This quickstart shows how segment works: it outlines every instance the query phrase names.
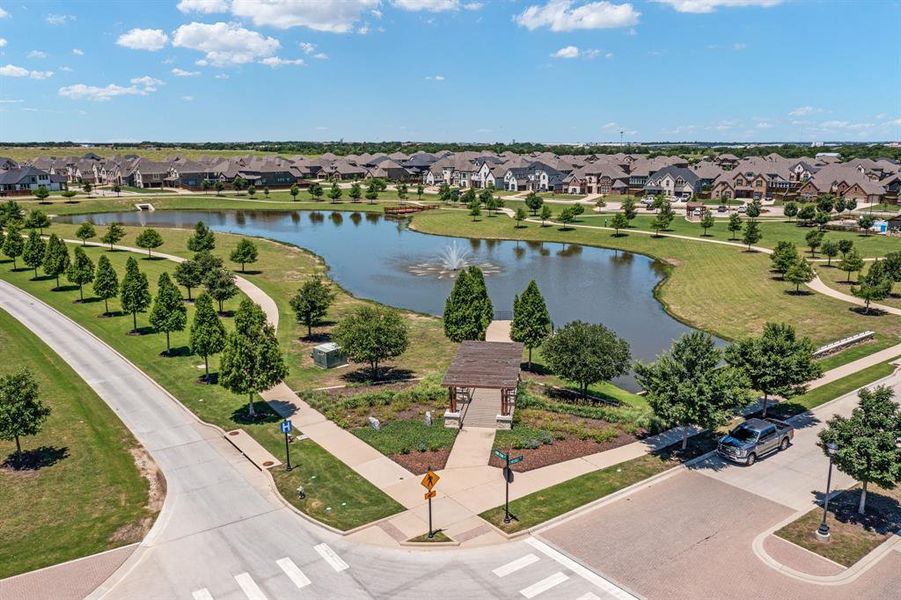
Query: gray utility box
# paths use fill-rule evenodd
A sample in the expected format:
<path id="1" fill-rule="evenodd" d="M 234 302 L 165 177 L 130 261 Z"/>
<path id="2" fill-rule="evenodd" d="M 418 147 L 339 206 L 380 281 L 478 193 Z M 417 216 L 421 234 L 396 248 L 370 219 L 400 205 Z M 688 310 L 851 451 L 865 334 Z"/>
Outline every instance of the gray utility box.
<path id="1" fill-rule="evenodd" d="M 327 369 L 345 365 L 347 362 L 339 346 L 334 343 L 324 343 L 314 347 L 312 351 L 312 356 L 315 365 L 321 368 Z"/>

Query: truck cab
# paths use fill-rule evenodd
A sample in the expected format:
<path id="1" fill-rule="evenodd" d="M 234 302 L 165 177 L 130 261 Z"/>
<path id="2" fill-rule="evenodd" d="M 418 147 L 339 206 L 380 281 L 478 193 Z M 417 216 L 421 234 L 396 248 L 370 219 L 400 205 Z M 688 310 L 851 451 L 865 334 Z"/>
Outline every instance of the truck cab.
<path id="1" fill-rule="evenodd" d="M 734 428 L 730 433 L 719 440 L 717 452 L 720 456 L 730 461 L 750 466 L 754 464 L 758 458 L 766 454 L 787 449 L 793 439 L 794 429 L 790 424 L 776 419 L 752 418 Z"/>

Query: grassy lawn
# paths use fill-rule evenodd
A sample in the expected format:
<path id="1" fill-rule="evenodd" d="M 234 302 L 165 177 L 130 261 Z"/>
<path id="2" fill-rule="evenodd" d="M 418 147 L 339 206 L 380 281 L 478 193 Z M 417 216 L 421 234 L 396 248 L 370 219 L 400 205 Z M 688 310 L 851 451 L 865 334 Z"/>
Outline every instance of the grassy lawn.
<path id="1" fill-rule="evenodd" d="M 283 442 L 274 413 L 261 423 L 245 423 L 243 417 L 245 399 L 233 395 L 218 386 L 197 384 L 201 360 L 187 352 L 188 332 L 173 333 L 172 340 L 175 356 L 164 358 L 158 356 L 165 347 L 164 337 L 149 330 L 142 336 L 125 336 L 131 325 L 130 314 L 101 319 L 102 304 L 97 302 L 74 303 L 78 292 L 70 286 L 61 291 L 51 291 L 53 282 L 40 277 L 35 282 L 30 271 L 12 272 L 8 263 L 0 269 L 0 276 L 31 293 L 73 318 L 130 359 L 204 420 L 228 429 L 242 427 L 277 457 L 283 453 Z M 342 463 L 307 439 L 300 444 L 296 459 L 299 466 L 289 473 L 277 470 L 272 473 L 287 499 L 312 516 L 335 527 L 348 529 L 397 512 L 401 507 Z M 319 268 L 308 253 L 261 241 L 258 283 L 264 288 L 262 274 L 270 274 L 269 289 L 277 287 L 275 282 L 287 274 L 299 278 L 304 271 Z M 287 312 L 283 312 L 283 327 L 278 328 L 280 340 L 284 345 L 294 381 L 315 380 L 312 369 L 299 366 L 300 343 L 294 325 Z M 170 261 L 141 259 L 140 268 L 147 273 L 154 294 L 159 274 L 175 267 Z M 164 231 L 167 243 L 161 250 L 177 253 L 187 232 Z M 217 251 L 226 255 L 237 241 L 235 236 L 217 235 Z M 121 276 L 128 252 L 106 253 Z M 294 491 L 301 483 L 306 487 L 307 500 L 296 500 Z M 104 249 L 89 246 L 87 253 L 95 263 Z M 70 226 L 54 225 L 52 230 L 68 236 Z M 282 310 L 286 309 L 288 295 L 275 295 Z M 239 297 L 226 303 L 226 312 L 237 308 Z M 139 327 L 147 327 L 147 315 L 139 315 Z M 131 230 L 123 243 L 131 243 L 135 232 Z M 212 357 L 211 370 L 218 367 L 218 357 Z M 112 300 L 111 309 L 118 310 L 118 301 Z M 193 306 L 189 305 L 189 323 L 193 316 Z M 231 318 L 225 318 L 226 327 L 232 327 Z M 281 285 L 294 289 L 296 280 L 290 286 L 282 281 Z"/>
<path id="2" fill-rule="evenodd" d="M 679 444 L 664 449 L 657 453 L 650 454 L 580 476 L 528 495 L 510 502 L 510 512 L 517 518 L 508 524 L 504 523 L 504 505 L 483 512 L 480 516 L 505 532 L 511 533 L 527 529 L 644 480 L 715 448 L 713 437 L 702 435 L 691 438 L 685 454 L 678 450 Z"/>
<path id="3" fill-rule="evenodd" d="M 31 468 L 15 470 L 5 464 L 15 450 L 14 442 L 0 441 L 0 509 L 0 579 L 138 541 L 142 538 L 155 513 L 148 505 L 148 482 L 139 471 L 130 451 L 140 451 L 138 444 L 115 414 L 73 370 L 45 344 L 6 312 L 0 310 L 0 361 L 4 366 L 0 371 L 7 375 L 20 365 L 28 365 L 38 382 L 40 397 L 53 410 L 40 435 L 22 438 L 23 451 L 34 461 Z"/>
<path id="4" fill-rule="evenodd" d="M 887 348 L 901 343 L 899 339 L 882 336 L 877 334 L 874 338 L 866 342 L 851 346 L 839 352 L 825 357 L 818 361 L 824 372 L 878 352 Z"/>
<path id="5" fill-rule="evenodd" d="M 847 272 L 841 270 L 835 266 L 837 262 L 833 260 L 833 266 L 829 267 L 822 265 L 817 267 L 817 271 L 822 281 L 831 287 L 846 294 L 852 294 L 851 288 L 858 283 L 858 279 L 859 273 L 851 273 L 850 282 Z M 890 296 L 878 302 L 880 304 L 901 308 L 901 284 L 895 284 Z M 873 263 L 870 262 L 865 265 L 863 273 L 865 274 Z"/>
<path id="6" fill-rule="evenodd" d="M 531 240 L 553 242 L 570 242 L 633 251 L 658 258 L 668 265 L 669 277 L 656 289 L 656 295 L 670 313 L 684 322 L 728 339 L 734 339 L 761 332 L 766 321 L 782 321 L 791 323 L 804 335 L 811 337 L 816 344 L 825 344 L 869 329 L 888 336 L 901 337 L 901 318 L 895 315 L 865 316 L 852 311 L 847 303 L 818 294 L 796 295 L 787 293 L 790 286 L 772 277 L 769 257 L 761 253 L 748 253 L 738 248 L 677 239 L 634 234 L 615 237 L 612 232 L 577 228 L 562 230 L 557 224 L 545 227 L 531 223 L 517 230 L 507 217 L 483 218 L 475 223 L 467 214 L 454 211 L 432 211 L 415 215 L 411 225 L 420 231 L 465 237 Z"/>
<path id="7" fill-rule="evenodd" d="M 812 390 L 803 395 L 797 396 L 785 402 L 772 406 L 771 412 L 781 418 L 786 418 L 809 410 L 889 375 L 896 369 L 890 362 L 884 362 L 867 368 Z"/>
<path id="8" fill-rule="evenodd" d="M 856 514 L 861 489 L 855 488 L 846 491 L 830 500 L 827 519 L 831 538 L 829 542 L 821 542 L 814 534 L 822 519 L 822 508 L 816 508 L 775 532 L 775 535 L 847 567 L 851 566 L 892 536 L 901 528 L 901 488 L 887 490 L 871 485 L 867 495 L 865 515 Z"/>
<path id="9" fill-rule="evenodd" d="M 380 431 L 368 426 L 354 429 L 353 433 L 384 454 L 388 455 L 399 454 L 407 454 L 418 451 L 449 449 L 453 444 L 458 430 L 444 427 L 437 417 L 432 426 L 426 426 L 423 421 L 415 420 L 396 420 L 380 425 Z"/>
<path id="10" fill-rule="evenodd" d="M 91 152 L 105 158 L 117 155 L 135 154 L 153 160 L 161 160 L 179 155 L 185 158 L 196 159 L 205 156 L 230 157 L 241 157 L 250 155 L 259 156 L 278 156 L 278 153 L 255 150 L 229 150 L 221 149 L 213 150 L 167 147 L 163 148 L 154 148 L 123 146 L 118 146 L 114 148 L 106 147 L 92 147 L 86 148 L 82 146 L 61 147 L 19 146 L 12 145 L 0 147 L 0 155 L 9 157 L 19 162 L 33 159 L 39 156 L 53 156 L 57 157 L 82 156 L 87 152 Z"/>

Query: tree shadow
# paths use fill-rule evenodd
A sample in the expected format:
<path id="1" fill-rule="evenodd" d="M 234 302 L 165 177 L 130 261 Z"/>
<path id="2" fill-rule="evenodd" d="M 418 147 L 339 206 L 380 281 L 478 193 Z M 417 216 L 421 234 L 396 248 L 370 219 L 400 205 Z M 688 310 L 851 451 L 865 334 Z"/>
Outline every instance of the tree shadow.
<path id="1" fill-rule="evenodd" d="M 812 291 L 803 289 L 793 290 L 795 289 L 785 290 L 786 294 L 793 296 L 797 296 L 801 297 L 806 296 L 810 296 L 814 294 Z"/>
<path id="2" fill-rule="evenodd" d="M 248 269 L 249 270 L 242 271 L 238 271 L 237 274 L 240 275 L 259 275 L 263 273 L 263 271 L 262 270 L 258 270 Z"/>
<path id="3" fill-rule="evenodd" d="M 164 350 L 159 356 L 171 358 L 178 357 L 191 356 L 192 352 L 189 346 L 172 347 L 168 352 Z"/>
<path id="4" fill-rule="evenodd" d="M 37 448 L 26 450 L 18 454 L 14 453 L 8 456 L 0 466 L 16 471 L 36 471 L 53 465 L 69 456 L 67 447 L 42 446 Z"/>
<path id="5" fill-rule="evenodd" d="M 126 335 L 133 336 L 140 336 L 152 334 L 156 333 L 155 327 L 147 326 L 143 326 L 136 329 L 129 330 Z"/>
<path id="6" fill-rule="evenodd" d="M 80 301 L 81 304 L 91 304 L 99 302 L 103 301 L 102 300 L 101 298 L 93 296 L 89 296 L 91 297 L 87 297 Z"/>
<path id="7" fill-rule="evenodd" d="M 62 285 L 53 289 L 53 291 L 62 292 L 67 292 L 76 291 L 80 288 L 78 286 L 73 284 L 67 285 Z"/>
<path id="8" fill-rule="evenodd" d="M 107 313 L 101 313 L 97 318 L 112 318 L 121 317 L 126 315 L 126 313 L 120 310 L 116 311 L 114 310 Z"/>
<path id="9" fill-rule="evenodd" d="M 230 310 L 226 310 L 224 311 L 217 311 L 218 316 L 225 318 L 230 318 L 234 316 L 235 312 L 236 311 Z"/>
<path id="10" fill-rule="evenodd" d="M 383 384 L 403 381 L 407 381 L 413 378 L 414 374 L 412 370 L 394 367 L 379 367 L 375 373 L 368 367 L 362 367 L 342 375 L 341 379 L 349 383 L 360 384 Z"/>
<path id="11" fill-rule="evenodd" d="M 219 376 L 217 372 L 212 372 L 208 375 L 201 375 L 196 381 L 197 384 L 206 385 L 214 385 L 218 384 L 218 376 Z"/>
<path id="12" fill-rule="evenodd" d="M 870 306 L 869 309 L 862 306 L 855 306 L 848 309 L 856 313 L 861 316 L 870 317 L 878 317 L 886 315 L 886 311 Z"/>
<path id="13" fill-rule="evenodd" d="M 145 256 L 144 255 L 143 260 L 148 261 L 162 261 L 167 260 L 166 258 L 158 255 L 154 255 L 152 256 Z"/>
<path id="14" fill-rule="evenodd" d="M 901 502 L 897 499 L 888 495 L 881 493 L 878 487 L 871 485 L 867 493 L 865 508 L 865 514 L 861 515 L 857 511 L 862 490 L 858 487 L 844 491 L 830 497 L 828 511 L 830 517 L 841 523 L 859 526 L 869 532 L 874 532 L 880 535 L 889 535 L 897 532 L 901 527 Z M 826 495 L 823 491 L 811 490 L 817 504 L 822 507 Z"/>
<path id="15" fill-rule="evenodd" d="M 303 342 L 317 344 L 325 343 L 331 341 L 331 337 L 329 333 L 325 332 L 315 332 L 311 335 L 307 336 L 301 336 L 299 339 Z"/>
<path id="16" fill-rule="evenodd" d="M 243 405 L 232 413 L 231 420 L 238 424 L 250 424 L 273 423 L 280 421 L 281 417 L 273 410 L 267 402 L 260 400 L 253 403 L 255 414 L 253 415 L 248 414 L 247 405 Z"/>
<path id="17" fill-rule="evenodd" d="M 292 415 L 298 411 L 297 407 L 291 402 L 283 400 L 273 400 L 268 402 L 270 408 L 280 416 L 287 415 Z"/>

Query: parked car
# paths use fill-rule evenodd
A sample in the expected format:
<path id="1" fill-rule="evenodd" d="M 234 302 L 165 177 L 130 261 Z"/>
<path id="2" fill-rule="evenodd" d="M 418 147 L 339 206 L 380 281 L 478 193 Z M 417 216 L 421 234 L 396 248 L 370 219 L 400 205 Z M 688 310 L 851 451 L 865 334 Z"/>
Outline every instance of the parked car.
<path id="1" fill-rule="evenodd" d="M 773 452 L 785 450 L 789 447 L 794 435 L 794 428 L 785 421 L 767 418 L 752 418 L 733 429 L 728 435 L 722 437 L 718 442 L 717 453 L 725 459 L 748 466 L 753 465 L 760 456 Z"/>
<path id="2" fill-rule="evenodd" d="M 728 207 L 725 205 L 720 205 L 719 207 L 718 205 L 717 212 L 719 213 L 723 213 L 728 212 Z"/>
<path id="3" fill-rule="evenodd" d="M 746 213 L 748 209 L 746 205 L 742 205 L 737 208 L 737 212 L 742 214 Z"/>

